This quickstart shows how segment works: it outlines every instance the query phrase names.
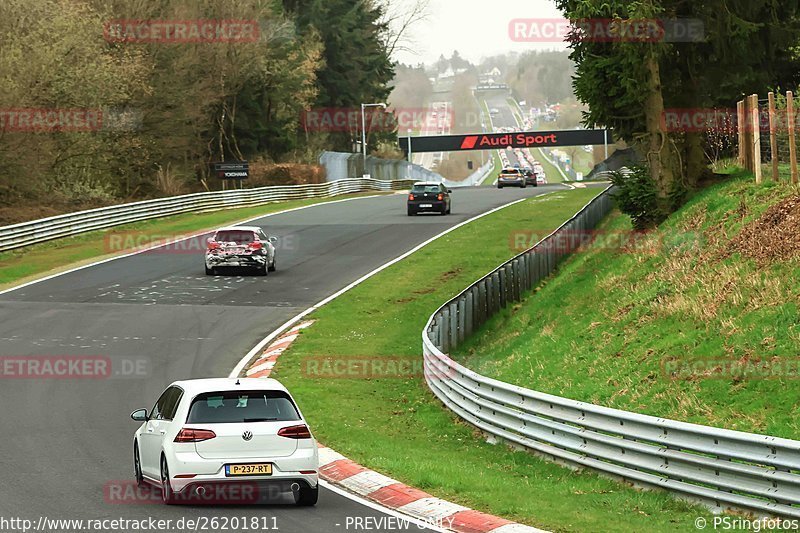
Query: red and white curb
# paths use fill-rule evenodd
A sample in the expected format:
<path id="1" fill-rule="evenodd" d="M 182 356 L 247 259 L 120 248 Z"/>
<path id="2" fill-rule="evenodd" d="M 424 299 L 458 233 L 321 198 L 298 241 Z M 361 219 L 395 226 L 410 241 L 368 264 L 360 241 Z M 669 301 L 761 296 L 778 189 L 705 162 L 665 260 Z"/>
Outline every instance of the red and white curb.
<path id="1" fill-rule="evenodd" d="M 543 533 L 541 530 L 467 508 L 463 506 L 440 499 L 355 463 L 329 448 L 320 445 L 319 451 L 320 461 L 320 477 L 326 481 L 385 507 L 440 528 L 461 533 Z M 311 325 L 314 321 L 304 321 L 275 339 L 250 366 L 246 373 L 246 377 L 259 378 L 268 378 L 280 355 L 297 339 L 301 330 Z"/>
<path id="2" fill-rule="evenodd" d="M 269 377 L 276 363 L 278 358 L 294 341 L 298 337 L 301 330 L 311 325 L 314 321 L 305 321 L 295 326 L 287 332 L 281 335 L 268 346 L 262 353 L 252 364 L 246 372 L 246 377 L 251 378 L 265 378 Z"/>
<path id="3" fill-rule="evenodd" d="M 467 508 L 435 497 L 359 465 L 327 447 L 320 446 L 320 475 L 326 480 L 383 506 L 442 528 L 461 533 L 541 533 L 542 530 Z"/>

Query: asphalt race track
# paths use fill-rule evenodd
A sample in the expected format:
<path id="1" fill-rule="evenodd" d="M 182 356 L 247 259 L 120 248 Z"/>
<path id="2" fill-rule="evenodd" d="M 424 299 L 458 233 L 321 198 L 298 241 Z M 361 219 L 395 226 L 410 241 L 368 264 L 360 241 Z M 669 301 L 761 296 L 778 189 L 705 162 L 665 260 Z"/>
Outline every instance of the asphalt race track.
<path id="1" fill-rule="evenodd" d="M 512 128 L 516 131 L 520 131 L 520 127 L 515 117 L 510 105 L 507 100 L 509 94 L 504 93 L 500 94 L 492 94 L 486 96 L 486 102 L 490 110 L 493 108 L 500 112 L 491 120 L 495 128 Z M 511 150 L 505 150 L 509 159 L 509 163 L 513 166 L 518 160 L 516 154 Z"/>
<path id="2" fill-rule="evenodd" d="M 161 519 L 274 516 L 280 532 L 288 533 L 347 531 L 347 517 L 381 517 L 387 515 L 325 489 L 316 508 L 301 508 L 284 504 L 260 506 L 165 506 L 158 502 L 115 503 L 108 489 L 132 481 L 132 435 L 137 426 L 128 416 L 134 408 L 151 407 L 162 390 L 176 379 L 227 376 L 244 354 L 286 320 L 377 267 L 449 227 L 488 210 L 518 199 L 563 189 L 559 184 L 525 189 L 466 189 L 453 192 L 453 215 L 406 217 L 405 195 L 392 195 L 326 204 L 253 221 L 280 239 L 277 271 L 263 278 L 249 275 L 204 276 L 202 252 L 152 251 L 110 261 L 0 295 L 0 357 L 49 356 L 93 356 L 110 358 L 113 369 L 108 379 L 2 379 L 2 422 L 6 432 L 0 440 L 0 465 L 6 473 L 6 482 L 0 488 L 0 516 L 39 519 L 157 518 Z"/>

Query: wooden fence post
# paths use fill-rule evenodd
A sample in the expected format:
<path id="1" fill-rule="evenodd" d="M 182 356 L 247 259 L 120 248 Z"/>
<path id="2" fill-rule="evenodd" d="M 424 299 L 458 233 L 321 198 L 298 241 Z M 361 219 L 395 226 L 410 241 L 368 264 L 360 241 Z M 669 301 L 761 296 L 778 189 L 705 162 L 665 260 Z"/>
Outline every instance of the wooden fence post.
<path id="1" fill-rule="evenodd" d="M 770 140 L 770 144 L 772 168 L 772 177 L 773 181 L 778 181 L 779 177 L 777 140 L 776 133 L 776 125 L 775 118 L 776 110 L 774 94 L 773 92 L 768 92 L 769 110 L 769 120 Z"/>
<path id="2" fill-rule="evenodd" d="M 745 100 L 737 101 L 737 121 L 738 143 L 738 165 L 742 168 L 746 168 L 746 153 L 745 144 L 746 140 L 744 128 L 745 128 Z"/>
<path id="3" fill-rule="evenodd" d="M 752 128 L 753 130 L 752 136 L 753 156 L 753 172 L 755 176 L 755 180 L 758 185 L 762 182 L 761 155 L 760 142 L 760 121 L 758 101 L 758 95 L 754 93 L 751 97 Z"/>
<path id="4" fill-rule="evenodd" d="M 787 91 L 787 122 L 789 137 L 790 165 L 791 165 L 791 181 L 794 185 L 798 183 L 798 177 L 797 160 L 795 134 L 795 123 L 793 97 L 792 91 Z"/>
<path id="5" fill-rule="evenodd" d="M 753 172 L 753 145 L 752 140 L 753 136 L 752 113 L 752 99 L 749 95 L 744 98 L 744 134 L 745 156 L 745 164 L 744 168 L 752 172 Z"/>

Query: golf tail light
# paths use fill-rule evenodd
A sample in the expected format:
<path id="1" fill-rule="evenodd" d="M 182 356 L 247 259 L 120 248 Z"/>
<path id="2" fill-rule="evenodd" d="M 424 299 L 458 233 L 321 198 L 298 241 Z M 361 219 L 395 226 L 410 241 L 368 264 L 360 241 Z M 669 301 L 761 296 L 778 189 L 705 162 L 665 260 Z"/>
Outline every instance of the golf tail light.
<path id="1" fill-rule="evenodd" d="M 200 442 L 215 438 L 216 434 L 210 430 L 200 429 L 182 428 L 173 442 L 180 443 Z"/>
<path id="2" fill-rule="evenodd" d="M 444 199 L 444 196 L 441 192 L 440 194 L 438 194 L 437 198 L 440 202 L 441 201 Z"/>
<path id="3" fill-rule="evenodd" d="M 262 243 L 258 241 L 257 241 L 250 243 L 248 246 L 249 249 L 253 250 L 257 250 L 262 249 Z"/>
<path id="4" fill-rule="evenodd" d="M 413 194 L 409 194 L 408 200 L 413 201 L 415 198 Z"/>
<path id="5" fill-rule="evenodd" d="M 220 248 L 221 246 L 219 242 L 213 240 L 209 240 L 207 244 L 207 249 L 210 250 L 216 250 Z"/>
<path id="6" fill-rule="evenodd" d="M 304 423 L 300 425 L 290 426 L 281 429 L 277 432 L 278 436 L 295 439 L 310 439 L 311 435 L 309 429 Z"/>

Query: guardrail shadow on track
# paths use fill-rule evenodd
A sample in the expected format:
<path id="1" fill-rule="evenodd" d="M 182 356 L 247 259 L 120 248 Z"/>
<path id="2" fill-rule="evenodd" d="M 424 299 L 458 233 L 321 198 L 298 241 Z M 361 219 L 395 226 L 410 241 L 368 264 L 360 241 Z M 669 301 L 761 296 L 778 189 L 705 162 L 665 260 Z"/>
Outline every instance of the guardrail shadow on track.
<path id="1" fill-rule="evenodd" d="M 404 190 L 413 186 L 413 180 L 384 181 L 367 178 L 354 178 L 335 181 L 319 184 L 276 186 L 236 190 L 205 192 L 118 205 L 71 213 L 0 227 L 0 252 L 19 248 L 33 244 L 139 221 L 186 213 L 256 206 L 270 202 L 327 197 L 374 190 L 379 191 Z"/>
<path id="2" fill-rule="evenodd" d="M 662 488 L 688 499 L 702 502 L 713 509 L 738 508 L 761 514 L 800 518 L 800 441 L 709 427 L 608 408 L 534 391 L 483 376 L 453 361 L 447 354 L 509 303 L 521 301 L 525 293 L 551 274 L 567 253 L 563 246 L 549 244 L 593 228 L 612 210 L 611 186 L 549 236 L 480 279 L 440 307 L 430 318 L 422 334 L 425 378 L 432 391 L 450 410 L 485 433 L 553 460 L 594 470 L 641 486 Z"/>

